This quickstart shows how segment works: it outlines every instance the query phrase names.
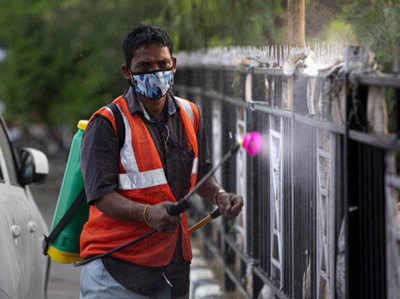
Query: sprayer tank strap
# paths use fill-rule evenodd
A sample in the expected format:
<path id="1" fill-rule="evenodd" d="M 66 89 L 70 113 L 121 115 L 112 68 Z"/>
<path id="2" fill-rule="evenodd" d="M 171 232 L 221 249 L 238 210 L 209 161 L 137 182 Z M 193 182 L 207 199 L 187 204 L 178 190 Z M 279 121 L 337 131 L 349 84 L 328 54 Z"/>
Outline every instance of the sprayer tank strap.
<path id="1" fill-rule="evenodd" d="M 85 190 L 82 190 L 74 201 L 66 212 L 59 221 L 55 227 L 48 236 L 44 236 L 43 245 L 42 244 L 43 254 L 47 256 L 47 251 L 50 244 L 50 243 L 54 241 L 54 240 L 73 216 L 80 206 L 86 199 L 85 192 Z"/>

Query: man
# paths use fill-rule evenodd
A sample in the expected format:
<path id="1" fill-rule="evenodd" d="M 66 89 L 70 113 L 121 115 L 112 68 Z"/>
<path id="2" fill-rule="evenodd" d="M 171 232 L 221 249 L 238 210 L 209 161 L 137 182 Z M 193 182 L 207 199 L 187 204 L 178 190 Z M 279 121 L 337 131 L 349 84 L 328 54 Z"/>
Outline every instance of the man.
<path id="1" fill-rule="evenodd" d="M 190 102 L 173 96 L 171 89 L 176 68 L 176 59 L 172 54 L 172 42 L 167 32 L 157 27 L 139 25 L 129 33 L 123 44 L 126 63 L 122 67 L 122 73 L 131 86 L 126 93 L 112 102 L 118 106 L 125 128 L 125 136 L 118 136 L 116 115 L 107 107 L 100 109 L 91 119 L 85 132 L 81 149 L 81 166 L 90 212 L 89 219 L 81 233 L 81 256 L 85 258 L 106 252 L 155 229 L 157 233 L 131 246 L 85 265 L 81 273 L 81 298 L 188 298 L 191 252 L 186 213 L 180 216 L 170 216 L 167 212 L 168 206 L 184 197 L 195 184 L 211 167 L 201 117 L 197 106 Z M 227 192 L 211 177 L 198 189 L 198 194 L 218 205 L 223 215 L 232 218 L 240 213 L 243 203 L 242 197 Z M 121 137 L 124 143 L 120 146 Z"/>

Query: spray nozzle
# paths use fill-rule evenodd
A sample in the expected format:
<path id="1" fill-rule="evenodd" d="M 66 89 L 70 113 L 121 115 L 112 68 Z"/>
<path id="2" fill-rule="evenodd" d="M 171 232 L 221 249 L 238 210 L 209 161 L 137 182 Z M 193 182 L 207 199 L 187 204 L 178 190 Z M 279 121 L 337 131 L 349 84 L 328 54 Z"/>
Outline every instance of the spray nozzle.
<path id="1" fill-rule="evenodd" d="M 240 145 L 252 156 L 257 155 L 261 149 L 262 139 L 260 133 L 256 131 L 252 132 L 249 132 L 245 134 L 242 141 L 240 141 Z"/>

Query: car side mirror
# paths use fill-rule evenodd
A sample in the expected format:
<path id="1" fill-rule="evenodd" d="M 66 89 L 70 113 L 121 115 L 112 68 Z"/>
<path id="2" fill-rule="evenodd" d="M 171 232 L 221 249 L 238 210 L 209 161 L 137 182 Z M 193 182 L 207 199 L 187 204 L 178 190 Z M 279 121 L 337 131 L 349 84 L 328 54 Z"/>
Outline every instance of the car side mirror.
<path id="1" fill-rule="evenodd" d="M 38 150 L 31 148 L 22 148 L 20 155 L 21 166 L 19 172 L 19 180 L 22 185 L 28 185 L 32 183 L 39 183 L 44 181 L 47 176 L 49 172 L 49 165 L 48 160 L 45 154 Z"/>

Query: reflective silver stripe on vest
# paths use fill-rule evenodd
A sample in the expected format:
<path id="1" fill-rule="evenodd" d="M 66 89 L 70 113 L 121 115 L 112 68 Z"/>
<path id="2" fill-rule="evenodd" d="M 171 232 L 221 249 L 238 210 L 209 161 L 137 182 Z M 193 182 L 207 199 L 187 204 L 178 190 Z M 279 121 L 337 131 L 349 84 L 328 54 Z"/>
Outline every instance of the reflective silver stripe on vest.
<path id="1" fill-rule="evenodd" d="M 124 123 L 125 129 L 125 137 L 124 144 L 120 151 L 120 155 L 121 163 L 126 172 L 125 174 L 119 174 L 118 180 L 119 178 L 118 186 L 120 190 L 127 190 L 151 187 L 168 183 L 167 182 L 164 172 L 163 168 L 140 172 L 138 168 L 137 161 L 133 150 L 132 143 L 131 129 L 128 121 L 126 117 L 117 104 L 118 109 L 120 109 L 121 115 Z"/>
<path id="2" fill-rule="evenodd" d="M 189 102 L 181 98 L 175 96 L 175 98 L 185 111 L 186 113 L 189 117 L 190 118 L 194 128 L 195 125 L 194 120 L 194 113 L 191 106 Z"/>
<path id="3" fill-rule="evenodd" d="M 115 116 L 114 116 L 112 111 L 109 107 L 105 106 L 103 107 L 112 114 L 115 120 Z"/>
<path id="4" fill-rule="evenodd" d="M 185 111 L 191 120 L 193 127 L 195 126 L 194 119 L 194 112 L 192 109 L 192 107 L 188 101 L 178 97 L 174 97 L 177 101 Z M 197 174 L 198 172 L 198 157 L 195 157 L 193 161 L 192 174 Z"/>
<path id="5" fill-rule="evenodd" d="M 194 119 L 194 113 L 192 109 L 192 107 L 188 101 L 178 97 L 175 97 L 175 98 L 185 111 L 191 120 L 193 127 L 195 126 Z M 198 157 L 195 157 L 193 161 L 192 174 L 197 174 L 198 170 Z"/>
<path id="6" fill-rule="evenodd" d="M 167 184 L 163 169 L 156 169 L 148 171 L 140 172 L 132 172 L 124 174 L 119 174 L 118 178 L 119 180 L 119 190 L 128 190 L 144 188 L 152 187 L 160 185 Z"/>
<path id="7" fill-rule="evenodd" d="M 193 162 L 192 173 L 193 174 L 197 174 L 198 172 L 198 157 L 194 158 Z"/>
<path id="8" fill-rule="evenodd" d="M 125 131 L 125 135 L 124 144 L 121 149 L 120 152 L 121 163 L 123 167 L 127 173 L 134 172 L 138 172 L 138 168 L 135 155 L 132 148 L 131 129 L 128 121 L 126 117 L 118 105 L 117 104 L 118 110 L 119 108 L 124 123 Z"/>

